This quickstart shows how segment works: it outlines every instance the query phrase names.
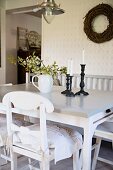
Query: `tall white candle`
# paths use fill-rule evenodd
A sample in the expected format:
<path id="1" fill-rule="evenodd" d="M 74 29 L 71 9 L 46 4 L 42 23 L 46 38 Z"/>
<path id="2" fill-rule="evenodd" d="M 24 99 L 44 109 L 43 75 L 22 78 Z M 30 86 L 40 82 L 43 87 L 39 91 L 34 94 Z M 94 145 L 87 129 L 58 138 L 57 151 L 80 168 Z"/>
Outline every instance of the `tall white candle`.
<path id="1" fill-rule="evenodd" d="M 74 75 L 73 74 L 73 60 L 71 58 L 70 63 L 70 76 Z"/>
<path id="2" fill-rule="evenodd" d="M 68 74 L 70 74 L 70 60 L 68 60 L 67 73 Z"/>
<path id="3" fill-rule="evenodd" d="M 82 55 L 82 64 L 85 64 L 84 60 L 85 58 L 85 52 L 83 48 Z"/>

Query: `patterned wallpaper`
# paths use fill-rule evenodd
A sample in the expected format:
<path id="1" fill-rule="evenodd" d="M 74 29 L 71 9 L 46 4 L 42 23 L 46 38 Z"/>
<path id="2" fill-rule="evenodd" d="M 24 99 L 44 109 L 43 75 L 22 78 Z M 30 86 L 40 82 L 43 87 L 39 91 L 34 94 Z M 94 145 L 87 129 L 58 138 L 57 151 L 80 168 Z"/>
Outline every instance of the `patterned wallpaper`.
<path id="1" fill-rule="evenodd" d="M 102 75 L 113 75 L 113 40 L 101 44 L 97 44 L 89 40 L 83 30 L 83 24 L 84 18 L 88 11 L 92 8 L 100 3 L 107 3 L 112 6 L 113 6 L 113 1 L 111 0 L 76 0 L 78 1 L 72 0 L 56 0 L 56 4 L 60 3 L 62 8 L 65 9 L 66 13 L 55 17 L 52 23 L 48 25 L 43 19 L 42 40 L 43 41 L 42 48 L 42 57 L 47 64 L 56 61 L 60 66 L 65 65 L 67 66 L 67 62 L 69 58 L 72 58 L 74 62 L 74 73 L 80 73 L 80 64 L 82 61 L 82 52 L 84 48 L 85 54 L 86 72 L 87 74 Z M 96 30 L 100 30 L 107 27 L 108 22 L 104 16 L 101 16 L 95 23 Z"/>

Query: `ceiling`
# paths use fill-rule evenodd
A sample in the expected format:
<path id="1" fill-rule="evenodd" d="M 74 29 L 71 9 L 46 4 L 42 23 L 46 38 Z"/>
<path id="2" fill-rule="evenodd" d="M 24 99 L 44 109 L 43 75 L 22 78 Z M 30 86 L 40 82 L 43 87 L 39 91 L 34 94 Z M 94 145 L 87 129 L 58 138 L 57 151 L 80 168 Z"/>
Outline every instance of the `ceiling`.
<path id="1" fill-rule="evenodd" d="M 18 15 L 20 13 L 31 15 L 33 15 L 33 16 L 41 18 L 41 14 L 38 12 L 25 12 L 28 10 L 34 10 L 32 9 L 36 8 L 36 4 L 35 6 L 26 7 L 13 9 L 9 10 L 6 11 L 7 14 L 16 14 L 17 11 Z"/>

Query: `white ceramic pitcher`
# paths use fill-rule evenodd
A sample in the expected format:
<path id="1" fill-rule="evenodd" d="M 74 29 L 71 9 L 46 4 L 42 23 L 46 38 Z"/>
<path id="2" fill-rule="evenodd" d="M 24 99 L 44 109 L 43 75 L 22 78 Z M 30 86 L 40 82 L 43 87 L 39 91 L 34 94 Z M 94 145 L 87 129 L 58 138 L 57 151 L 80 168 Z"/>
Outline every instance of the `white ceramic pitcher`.
<path id="1" fill-rule="evenodd" d="M 40 90 L 40 92 L 44 93 L 48 93 L 52 90 L 53 84 L 53 80 L 52 76 L 47 74 L 48 75 L 34 75 L 32 78 L 32 83 L 36 88 Z M 38 78 L 38 84 L 36 84 L 35 79 L 36 78 Z"/>

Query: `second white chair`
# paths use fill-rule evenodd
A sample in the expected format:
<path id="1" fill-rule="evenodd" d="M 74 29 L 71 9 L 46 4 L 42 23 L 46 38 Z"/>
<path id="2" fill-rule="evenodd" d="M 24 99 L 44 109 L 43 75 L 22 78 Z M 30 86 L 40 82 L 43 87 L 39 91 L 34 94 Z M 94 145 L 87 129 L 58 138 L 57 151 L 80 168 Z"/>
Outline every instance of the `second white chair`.
<path id="1" fill-rule="evenodd" d="M 109 120 L 109 122 L 107 121 L 99 125 L 95 131 L 94 135 L 96 138 L 96 142 L 94 146 L 94 154 L 92 164 L 92 170 L 95 170 L 97 162 L 97 160 L 101 161 L 108 164 L 113 165 L 113 161 L 111 161 L 107 159 L 100 157 L 99 154 L 100 149 L 102 140 L 113 141 L 113 123 L 111 119 L 111 123 Z"/>
<path id="2" fill-rule="evenodd" d="M 81 136 L 78 132 L 70 130 L 67 131 L 54 125 L 50 125 L 46 126 L 46 114 L 52 113 L 54 109 L 53 104 L 47 99 L 37 94 L 29 92 L 17 91 L 15 92 L 11 92 L 5 95 L 3 99 L 3 103 L 7 106 L 7 123 L 8 137 L 10 149 L 11 159 L 11 170 L 17 170 L 17 154 L 20 154 L 39 161 L 41 170 L 49 170 L 50 168 L 49 162 L 54 159 L 57 161 L 67 158 L 73 155 L 74 155 L 73 166 L 73 170 L 79 170 L 81 169 L 80 165 L 79 152 L 81 148 L 82 150 L 82 140 Z M 22 114 L 25 115 L 38 118 L 39 116 L 40 118 L 40 124 L 32 125 L 28 127 L 24 127 L 22 126 L 20 127 L 14 124 L 12 120 L 12 113 Z M 12 109 L 12 105 L 13 103 L 13 107 Z"/>

